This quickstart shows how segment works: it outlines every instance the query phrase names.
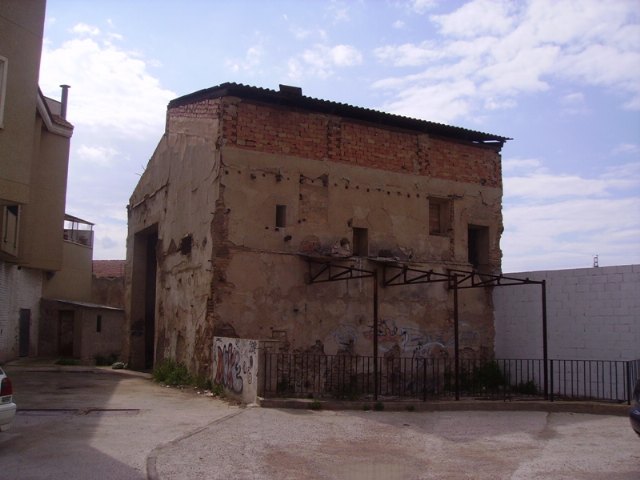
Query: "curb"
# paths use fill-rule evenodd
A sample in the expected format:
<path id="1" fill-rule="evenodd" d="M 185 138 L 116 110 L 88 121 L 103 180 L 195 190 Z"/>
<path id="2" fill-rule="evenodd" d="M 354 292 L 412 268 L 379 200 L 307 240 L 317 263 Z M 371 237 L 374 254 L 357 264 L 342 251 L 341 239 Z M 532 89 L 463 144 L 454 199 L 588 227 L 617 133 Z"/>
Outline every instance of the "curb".
<path id="1" fill-rule="evenodd" d="M 541 411 L 551 413 L 569 413 L 602 415 L 627 416 L 630 406 L 625 404 L 619 404 L 595 402 L 543 401 L 490 401 L 474 400 L 419 402 L 403 401 L 387 401 L 375 402 L 370 400 L 356 401 L 343 401 L 300 399 L 273 399 L 259 398 L 259 405 L 264 408 L 301 409 L 329 410 L 334 411 L 339 410 L 381 410 L 394 412 L 405 411 L 426 412 L 449 411 Z M 379 408 L 373 408 L 377 403 Z"/>

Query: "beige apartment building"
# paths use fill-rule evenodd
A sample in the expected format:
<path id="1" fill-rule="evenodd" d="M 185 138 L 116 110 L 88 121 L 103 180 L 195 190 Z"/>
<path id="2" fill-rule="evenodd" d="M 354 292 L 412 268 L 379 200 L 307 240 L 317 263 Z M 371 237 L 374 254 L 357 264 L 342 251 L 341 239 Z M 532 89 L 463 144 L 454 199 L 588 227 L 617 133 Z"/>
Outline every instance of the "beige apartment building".
<path id="1" fill-rule="evenodd" d="M 91 270 L 93 250 L 93 226 L 90 222 L 65 214 L 68 162 L 73 127 L 66 119 L 68 87 L 63 86 L 61 102 L 45 97 L 39 89 L 38 82 L 46 5 L 44 0 L 3 0 L 0 4 L 0 362 L 22 356 L 67 354 L 78 358 L 89 359 L 96 347 L 82 342 L 87 321 L 93 325 L 99 315 L 111 318 L 112 314 L 103 313 L 100 305 L 91 304 Z M 122 315 L 120 310 L 120 320 L 105 322 L 101 330 L 117 329 L 118 341 L 108 341 L 108 351 L 120 348 Z M 45 307 L 42 298 L 50 300 Z M 101 339 L 96 344 L 100 350 Z"/>

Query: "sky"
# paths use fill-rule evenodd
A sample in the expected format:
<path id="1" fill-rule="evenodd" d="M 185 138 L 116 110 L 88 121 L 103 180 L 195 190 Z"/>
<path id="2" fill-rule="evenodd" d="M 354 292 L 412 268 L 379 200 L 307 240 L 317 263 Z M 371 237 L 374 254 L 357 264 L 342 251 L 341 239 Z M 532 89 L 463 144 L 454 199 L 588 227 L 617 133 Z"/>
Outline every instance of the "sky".
<path id="1" fill-rule="evenodd" d="M 163 133 L 167 103 L 174 98 L 228 81 L 277 90 L 279 84 L 300 86 L 304 95 L 510 137 L 502 151 L 504 232 L 501 240 L 503 272 L 592 267 L 597 254 L 600 266 L 640 264 L 640 0 L 609 0 L 450 1 L 426 0 L 227 1 L 203 0 L 48 0 L 39 85 L 47 97 L 60 98 L 60 84 L 70 84 L 68 118 L 75 126 L 71 147 L 66 212 L 95 223 L 94 259 L 125 259 L 127 227 L 126 204 Z"/>

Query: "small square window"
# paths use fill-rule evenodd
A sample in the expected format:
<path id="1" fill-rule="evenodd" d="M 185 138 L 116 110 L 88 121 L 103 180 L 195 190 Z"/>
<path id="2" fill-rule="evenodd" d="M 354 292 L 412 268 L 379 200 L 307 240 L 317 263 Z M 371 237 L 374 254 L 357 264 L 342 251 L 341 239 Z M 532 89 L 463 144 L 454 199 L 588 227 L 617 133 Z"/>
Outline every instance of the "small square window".
<path id="1" fill-rule="evenodd" d="M 5 107 L 7 75 L 8 66 L 8 62 L 7 58 L 0 56 L 0 128 L 3 128 L 4 111 Z"/>
<path id="2" fill-rule="evenodd" d="M 286 205 L 276 205 L 276 215 L 275 224 L 276 228 L 282 228 L 286 227 Z"/>

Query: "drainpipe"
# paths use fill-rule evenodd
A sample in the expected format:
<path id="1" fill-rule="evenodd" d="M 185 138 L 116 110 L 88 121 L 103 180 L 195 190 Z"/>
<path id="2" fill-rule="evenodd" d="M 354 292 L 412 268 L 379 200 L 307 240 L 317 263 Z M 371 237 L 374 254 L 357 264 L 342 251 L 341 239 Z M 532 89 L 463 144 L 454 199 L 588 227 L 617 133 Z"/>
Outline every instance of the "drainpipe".
<path id="1" fill-rule="evenodd" d="M 69 85 L 64 84 L 59 86 L 62 88 L 61 103 L 61 109 L 60 116 L 64 119 L 66 119 L 67 110 L 68 96 L 68 91 L 70 87 Z"/>

